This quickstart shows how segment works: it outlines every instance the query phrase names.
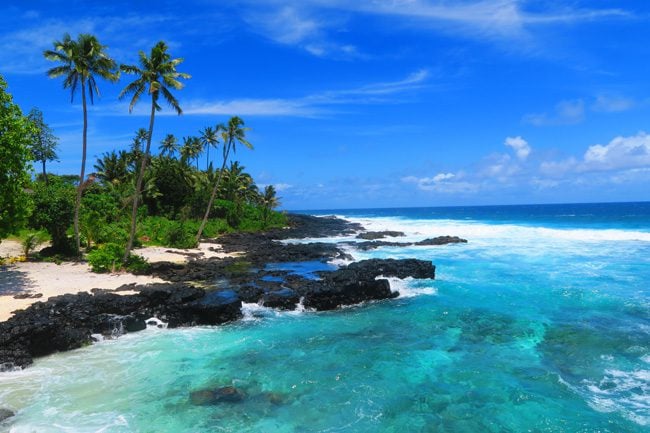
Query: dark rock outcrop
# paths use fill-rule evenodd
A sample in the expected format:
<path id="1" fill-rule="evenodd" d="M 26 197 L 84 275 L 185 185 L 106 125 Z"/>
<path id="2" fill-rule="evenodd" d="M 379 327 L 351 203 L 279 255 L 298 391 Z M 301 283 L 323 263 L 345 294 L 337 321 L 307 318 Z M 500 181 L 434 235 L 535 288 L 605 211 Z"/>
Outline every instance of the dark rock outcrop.
<path id="1" fill-rule="evenodd" d="M 110 293 L 100 293 L 93 295 L 84 292 L 73 295 L 64 295 L 51 298 L 45 302 L 37 302 L 25 310 L 18 312 L 6 322 L 0 323 L 0 363 L 22 367 L 32 363 L 32 358 L 81 347 L 92 342 L 92 334 L 115 336 L 125 332 L 135 332 L 146 328 L 145 319 L 154 316 L 168 323 L 169 327 L 188 326 L 198 324 L 216 325 L 241 318 L 241 302 L 234 292 L 220 291 L 207 292 L 202 289 L 186 285 L 160 284 L 141 288 L 138 294 L 123 296 Z"/>
<path id="2" fill-rule="evenodd" d="M 358 279 L 365 280 L 373 279 L 379 276 L 388 277 L 405 278 L 410 277 L 420 279 L 435 279 L 435 267 L 430 261 L 415 259 L 371 259 L 349 264 L 346 269 L 356 271 Z"/>
<path id="3" fill-rule="evenodd" d="M 467 243 L 468 241 L 457 236 L 440 236 L 438 237 L 425 239 L 421 241 L 415 243 L 414 245 L 423 246 L 436 246 L 457 243 Z"/>
<path id="4" fill-rule="evenodd" d="M 146 286 L 126 285 L 116 290 L 134 290 L 136 294 L 123 296 L 103 290 L 54 297 L 44 302 L 37 302 L 0 325 L 0 372 L 29 365 L 34 357 L 77 348 L 91 343 L 98 333 L 110 338 L 126 332 L 136 332 L 147 328 L 147 319 L 154 317 L 172 327 L 202 325 L 216 325 L 241 318 L 242 302 L 259 303 L 271 308 L 293 310 L 302 298 L 304 306 L 318 310 L 329 310 L 366 301 L 389 299 L 400 295 L 390 289 L 389 277 L 435 278 L 435 268 L 430 261 L 411 259 L 376 259 L 357 262 L 338 269 L 297 273 L 266 264 L 318 261 L 325 263 L 334 258 L 351 258 L 334 244 L 321 242 L 286 244 L 277 241 L 283 239 L 357 234 L 364 227 L 334 218 L 319 218 L 302 215 L 292 215 L 290 228 L 262 233 L 242 233 L 225 235 L 217 240 L 225 251 L 244 251 L 243 256 L 223 259 L 202 259 L 194 256 L 188 264 L 159 263 L 152 266 L 152 273 L 167 279 L 170 283 Z M 222 401 L 235 401 L 244 395 L 231 386 L 214 390 L 201 390 L 191 394 L 190 399 L 196 404 L 211 404 Z M 432 245 L 465 241 L 453 236 L 424 240 Z M 401 236 L 401 232 L 381 232 L 383 236 Z M 402 244 L 368 240 L 369 244 Z M 188 282 L 215 288 L 207 291 Z M 378 238 L 379 234 L 371 234 L 369 238 Z"/>
<path id="5" fill-rule="evenodd" d="M 357 239 L 369 240 L 373 240 L 382 239 L 388 237 L 397 237 L 404 236 L 405 233 L 398 231 L 374 231 L 369 232 L 364 232 L 357 235 Z"/>
<path id="6" fill-rule="evenodd" d="M 4 421 L 5 420 L 14 416 L 15 414 L 14 412 L 8 409 L 2 408 L 0 408 L 0 422 Z"/>

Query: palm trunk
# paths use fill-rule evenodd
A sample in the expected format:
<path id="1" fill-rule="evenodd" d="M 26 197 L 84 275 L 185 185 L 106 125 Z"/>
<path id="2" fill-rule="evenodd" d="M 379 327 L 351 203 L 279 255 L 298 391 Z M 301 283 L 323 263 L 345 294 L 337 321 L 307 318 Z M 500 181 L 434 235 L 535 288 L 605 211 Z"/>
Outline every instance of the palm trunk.
<path id="1" fill-rule="evenodd" d="M 207 153 L 206 156 L 206 172 L 208 171 L 209 163 L 209 152 L 210 144 L 208 144 L 206 148 Z"/>
<path id="2" fill-rule="evenodd" d="M 196 242 L 198 243 L 200 239 L 209 217 L 210 211 L 216 197 L 217 191 L 222 178 L 223 172 L 224 172 L 231 145 L 233 139 L 230 139 L 228 144 L 221 169 L 218 176 L 212 191 L 210 199 L 204 216 L 196 236 Z"/>
<path id="3" fill-rule="evenodd" d="M 132 249 L 136 231 L 137 213 L 144 175 L 149 157 L 151 141 L 154 124 L 155 112 L 155 102 L 154 95 L 152 95 L 152 102 L 148 134 L 145 152 L 142 157 L 136 185 L 135 195 L 133 201 L 129 239 L 125 250 L 125 254 L 123 258 L 123 262 L 126 263 Z"/>
<path id="4" fill-rule="evenodd" d="M 44 159 L 43 158 L 42 162 L 43 178 L 46 185 L 48 184 L 48 180 L 46 172 L 46 160 Z"/>
<path id="5" fill-rule="evenodd" d="M 83 120 L 82 145 L 82 159 L 80 175 L 75 204 L 73 224 L 74 228 L 75 244 L 76 250 L 75 252 L 77 256 L 81 256 L 81 250 L 79 228 L 79 217 L 82 194 L 85 176 L 85 168 L 87 148 L 87 108 L 85 88 L 85 80 L 82 78 L 81 88 L 82 98 Z"/>

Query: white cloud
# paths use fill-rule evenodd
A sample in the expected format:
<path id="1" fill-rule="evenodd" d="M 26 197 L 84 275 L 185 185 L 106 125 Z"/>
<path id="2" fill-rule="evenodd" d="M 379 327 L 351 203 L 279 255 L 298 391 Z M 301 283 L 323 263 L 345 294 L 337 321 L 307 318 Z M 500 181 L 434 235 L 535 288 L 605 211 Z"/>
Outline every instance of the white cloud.
<path id="1" fill-rule="evenodd" d="M 567 125 L 581 123 L 585 117 L 585 105 L 583 99 L 578 99 L 576 100 L 566 100 L 558 103 L 551 114 L 547 113 L 529 114 L 524 117 L 523 121 L 535 126 L 558 125 Z"/>
<path id="2" fill-rule="evenodd" d="M 580 167 L 581 171 L 600 170 L 610 170 L 646 167 L 650 167 L 650 136 L 644 132 L 639 132 L 637 135 L 625 137 L 621 136 L 616 137 L 606 145 L 597 144 L 589 147 L 585 153 L 583 158 L 584 160 Z"/>
<path id="3" fill-rule="evenodd" d="M 469 182 L 461 180 L 463 176 L 462 174 L 444 173 L 439 173 L 431 177 L 424 177 L 408 176 L 401 178 L 401 182 L 415 184 L 419 190 L 426 191 L 431 191 L 441 193 L 465 193 L 476 192 L 479 186 Z"/>
<path id="4" fill-rule="evenodd" d="M 515 137 L 506 137 L 504 144 L 507 146 L 512 148 L 515 152 L 519 160 L 525 161 L 531 152 L 531 148 L 527 141 L 520 136 Z"/>
<path id="5" fill-rule="evenodd" d="M 304 4 L 296 3 L 294 4 L 281 4 L 275 9 L 265 7 L 259 8 L 259 4 L 255 4 L 255 7 L 244 12 L 245 19 L 254 31 L 280 44 L 296 46 L 301 48 L 313 55 L 318 57 L 329 56 L 356 57 L 361 56 L 357 48 L 350 44 L 342 44 L 332 41 L 327 34 L 328 29 L 341 26 L 340 20 L 327 19 L 323 14 L 309 8 Z"/>
<path id="6" fill-rule="evenodd" d="M 460 36 L 495 41 L 516 39 L 519 43 L 517 49 L 525 48 L 521 42 L 529 38 L 532 28 L 557 24 L 567 24 L 611 18 L 629 17 L 629 13 L 621 9 L 580 9 L 567 6 L 557 8 L 538 6 L 531 10 L 526 0 L 468 0 L 464 1 L 428 0 L 351 1 L 346 0 L 268 0 L 263 3 L 263 7 L 276 6 L 276 14 L 285 15 L 288 3 L 292 11 L 287 18 L 287 24 L 279 22 L 272 29 L 270 36 L 283 30 L 283 24 L 288 35 L 303 34 L 302 29 L 317 24 L 316 28 L 318 37 L 323 38 L 325 33 L 341 23 L 331 20 L 331 12 L 337 12 L 341 15 L 352 13 L 386 16 L 399 23 L 400 27 L 406 26 L 429 29 L 449 33 L 456 37 Z M 252 0 L 241 0 L 254 8 L 259 8 L 259 2 Z M 296 9 L 299 8 L 302 19 L 296 19 Z M 323 20 L 322 16 L 328 16 L 330 21 Z M 319 16 L 319 20 L 314 20 L 313 16 Z M 511 43 L 507 49 L 514 49 Z M 298 44 L 305 42 L 299 39 Z"/>
<path id="7" fill-rule="evenodd" d="M 244 98 L 225 101 L 221 100 L 215 101 L 195 100 L 185 101 L 182 104 L 184 115 L 226 115 L 314 117 L 328 113 L 327 107 L 344 104 L 357 105 L 397 102 L 396 95 L 413 91 L 422 88 L 430 75 L 426 69 L 420 69 L 399 80 L 367 84 L 353 88 L 340 90 L 326 91 L 292 99 L 280 98 L 259 99 L 253 98 Z M 115 104 L 110 107 L 103 106 L 101 110 L 97 110 L 97 115 L 127 115 L 125 104 Z M 134 115 L 149 116 L 149 109 L 141 104 L 132 111 Z M 177 115 L 172 110 L 163 110 L 160 115 Z"/>
<path id="8" fill-rule="evenodd" d="M 618 95 L 602 94 L 597 96 L 591 107 L 592 110 L 598 112 L 623 112 L 632 109 L 635 105 L 635 100 Z"/>

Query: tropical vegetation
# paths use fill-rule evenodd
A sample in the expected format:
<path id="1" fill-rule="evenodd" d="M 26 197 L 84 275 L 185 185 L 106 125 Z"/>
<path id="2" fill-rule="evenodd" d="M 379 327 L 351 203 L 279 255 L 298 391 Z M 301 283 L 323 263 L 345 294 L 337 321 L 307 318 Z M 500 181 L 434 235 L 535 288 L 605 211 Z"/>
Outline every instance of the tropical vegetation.
<path id="1" fill-rule="evenodd" d="M 81 138 L 81 166 L 79 175 L 57 175 L 46 170 L 46 163 L 57 160 L 58 140 L 39 109 L 34 107 L 26 117 L 7 92 L 5 81 L 0 77 L 0 229 L 0 238 L 19 233 L 26 256 L 78 257 L 84 254 L 95 271 L 102 272 L 126 269 L 136 273 L 146 269 L 146 263 L 131 253 L 133 248 L 142 245 L 160 245 L 183 248 L 195 247 L 202 238 L 212 238 L 226 232 L 262 230 L 286 225 L 286 216 L 274 210 L 279 204 L 275 189 L 270 184 L 261 190 L 239 162 L 232 159 L 238 145 L 253 149 L 246 137 L 247 130 L 241 117 L 233 116 L 225 122 L 208 126 L 180 140 L 172 134 L 161 134 L 162 138 L 153 150 L 155 114 L 162 109 L 161 102 L 166 102 L 178 115 L 182 113 L 181 105 L 172 92 L 183 88 L 182 80 L 190 79 L 190 75 L 176 70 L 183 59 L 170 56 L 166 43 L 158 42 L 148 54 L 139 51 L 139 65 L 119 65 L 106 54 L 107 49 L 94 35 L 80 34 L 75 40 L 67 34 L 44 53 L 46 58 L 59 64 L 46 72 L 49 77 L 63 77 L 63 88 L 70 90 L 71 98 L 81 92 L 83 123 Z M 119 79 L 120 73 L 134 75 L 135 79 L 122 90 L 118 99 L 129 98 L 128 111 L 132 112 L 142 95 L 149 95 L 151 103 L 148 127 L 138 129 L 129 143 L 103 153 L 94 163 L 92 173 L 86 174 L 86 157 L 88 150 L 88 101 L 92 104 L 99 93 L 97 82 L 99 77 L 113 83 Z M 219 150 L 219 168 L 215 168 L 210 152 Z M 45 240 L 50 245 L 37 254 L 33 250 Z M 38 164 L 40 175 L 36 175 L 31 163 Z"/>

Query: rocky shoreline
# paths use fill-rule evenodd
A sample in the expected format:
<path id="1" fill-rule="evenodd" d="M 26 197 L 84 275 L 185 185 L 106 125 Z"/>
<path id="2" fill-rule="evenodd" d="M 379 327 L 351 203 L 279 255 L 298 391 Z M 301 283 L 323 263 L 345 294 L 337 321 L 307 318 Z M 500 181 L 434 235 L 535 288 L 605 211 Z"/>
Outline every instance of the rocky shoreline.
<path id="1" fill-rule="evenodd" d="M 271 308 L 291 310 L 300 305 L 317 311 L 330 310 L 371 300 L 396 298 L 399 293 L 391 289 L 387 277 L 435 278 L 435 267 L 431 262 L 414 259 L 376 259 L 357 262 L 336 268 L 326 263 L 334 259 L 352 259 L 335 244 L 319 242 L 303 243 L 281 243 L 286 239 L 314 238 L 356 234 L 365 230 L 359 225 L 335 218 L 320 218 L 303 215 L 290 215 L 290 228 L 262 233 L 241 233 L 222 236 L 217 240 L 226 252 L 244 251 L 241 256 L 218 259 L 195 259 L 186 264 L 160 263 L 153 265 L 151 273 L 169 282 L 144 286 L 126 285 L 120 290 L 133 290 L 137 294 L 121 296 L 115 293 L 98 290 L 54 297 L 18 312 L 6 322 L 0 323 L 0 372 L 29 366 L 34 358 L 91 344 L 99 336 L 112 336 L 146 329 L 148 322 L 155 325 L 159 319 L 170 327 L 202 325 L 217 325 L 237 320 L 242 317 L 242 303 L 257 303 Z M 367 239 L 379 239 L 385 236 L 399 236 L 395 233 L 375 234 L 367 232 Z M 463 242 L 457 238 L 436 238 L 438 243 Z"/>

